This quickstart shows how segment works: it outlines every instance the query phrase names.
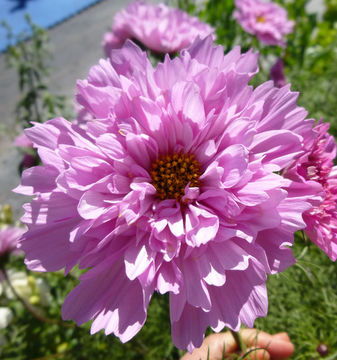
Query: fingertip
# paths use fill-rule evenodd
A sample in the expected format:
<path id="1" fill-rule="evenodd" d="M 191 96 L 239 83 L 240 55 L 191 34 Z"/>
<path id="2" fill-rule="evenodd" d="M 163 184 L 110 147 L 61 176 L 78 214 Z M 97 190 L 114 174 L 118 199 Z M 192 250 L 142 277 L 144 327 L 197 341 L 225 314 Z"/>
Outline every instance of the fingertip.
<path id="1" fill-rule="evenodd" d="M 280 332 L 275 334 L 274 333 L 273 338 L 281 340 L 288 341 L 290 342 L 290 340 L 289 336 L 287 332 Z"/>
<path id="2" fill-rule="evenodd" d="M 273 339 L 269 346 L 268 345 L 268 350 L 272 359 L 279 360 L 277 359 L 282 359 L 290 357 L 293 354 L 294 350 L 294 346 L 290 341 L 286 341 L 275 338 L 273 338 Z"/>
<path id="3" fill-rule="evenodd" d="M 244 329 L 241 333 L 244 340 L 247 345 L 254 348 L 258 348 L 258 347 L 267 349 L 271 358 L 276 360 L 290 357 L 294 351 L 294 346 L 291 342 L 288 335 L 285 333 L 280 333 L 275 335 L 271 335 L 263 331 L 258 330 L 254 329 Z"/>
<path id="4" fill-rule="evenodd" d="M 248 347 L 255 347 L 259 346 L 264 348 L 265 347 L 270 343 L 272 339 L 271 335 L 263 331 L 256 329 L 243 329 L 243 330 L 239 332 L 241 333 L 243 341 L 245 342 Z"/>

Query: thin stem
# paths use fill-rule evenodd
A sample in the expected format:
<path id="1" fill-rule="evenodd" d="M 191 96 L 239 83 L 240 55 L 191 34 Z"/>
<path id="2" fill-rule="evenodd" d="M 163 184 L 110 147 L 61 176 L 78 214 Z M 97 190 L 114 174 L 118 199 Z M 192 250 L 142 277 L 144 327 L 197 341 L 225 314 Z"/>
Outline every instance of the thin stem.
<path id="1" fill-rule="evenodd" d="M 36 318 L 40 321 L 45 323 L 63 325 L 61 326 L 70 327 L 75 327 L 73 324 L 64 322 L 65 321 L 59 320 L 51 319 L 43 315 L 33 306 L 18 294 L 18 293 L 14 287 L 11 283 L 8 276 L 7 272 L 4 267 L 0 270 L 0 271 L 3 275 L 6 282 L 14 295 L 22 304 L 27 311 L 28 311 Z"/>
<path id="2" fill-rule="evenodd" d="M 246 347 L 245 343 L 244 343 L 240 333 L 238 332 L 232 331 L 234 330 L 229 329 L 236 342 L 238 346 L 238 350 L 244 353 L 246 352 Z"/>
<path id="3" fill-rule="evenodd" d="M 29 92 L 36 92 L 38 91 L 35 85 L 33 70 L 30 67 L 27 72 L 28 72 L 28 82 Z M 41 117 L 38 105 L 36 99 L 37 101 L 36 97 L 34 97 L 33 108 L 34 108 L 36 119 L 35 117 L 34 121 L 41 122 Z M 26 48 L 25 49 L 24 45 L 22 49 L 23 51 L 24 58 L 28 64 L 29 60 L 29 55 Z M 30 124 L 31 119 L 28 123 Z"/>

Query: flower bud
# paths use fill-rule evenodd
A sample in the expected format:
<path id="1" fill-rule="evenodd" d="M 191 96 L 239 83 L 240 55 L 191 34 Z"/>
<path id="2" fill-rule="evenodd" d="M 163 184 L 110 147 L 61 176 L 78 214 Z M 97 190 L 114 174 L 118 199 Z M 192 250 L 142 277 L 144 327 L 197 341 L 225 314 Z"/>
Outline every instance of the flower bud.
<path id="1" fill-rule="evenodd" d="M 318 345 L 316 351 L 317 349 L 317 351 L 320 355 L 320 356 L 324 357 L 328 355 L 329 353 L 329 349 L 327 345 L 323 343 L 322 343 Z"/>
<path id="2" fill-rule="evenodd" d="M 57 353 L 62 353 L 66 351 L 67 351 L 68 347 L 68 343 L 66 342 L 64 342 L 60 344 L 57 347 Z"/>

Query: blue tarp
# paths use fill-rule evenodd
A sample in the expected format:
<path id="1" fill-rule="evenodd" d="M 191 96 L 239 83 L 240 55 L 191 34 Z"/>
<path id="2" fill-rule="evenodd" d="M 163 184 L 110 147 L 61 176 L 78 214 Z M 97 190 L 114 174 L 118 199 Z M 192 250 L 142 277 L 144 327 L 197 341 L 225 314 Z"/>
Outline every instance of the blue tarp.
<path id="1" fill-rule="evenodd" d="M 6 21 L 13 31 L 14 35 L 18 35 L 23 31 L 27 31 L 28 27 L 25 18 L 26 13 L 30 14 L 33 22 L 38 25 L 44 28 L 49 28 L 74 15 L 85 8 L 102 0 L 0 0 L 0 22 Z M 1 25 L 0 30 L 0 51 L 5 50 L 8 45 L 7 36 L 7 32 Z"/>

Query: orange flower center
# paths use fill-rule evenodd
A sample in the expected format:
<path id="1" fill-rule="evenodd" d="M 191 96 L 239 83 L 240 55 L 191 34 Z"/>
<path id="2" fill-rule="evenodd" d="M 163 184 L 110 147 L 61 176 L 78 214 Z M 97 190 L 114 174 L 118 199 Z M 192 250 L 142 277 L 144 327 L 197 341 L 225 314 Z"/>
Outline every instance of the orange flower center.
<path id="1" fill-rule="evenodd" d="M 166 199 L 175 199 L 180 202 L 184 194 L 184 190 L 187 184 L 191 187 L 198 187 L 199 183 L 198 179 L 201 173 L 201 166 L 195 158 L 193 154 L 175 153 L 171 155 L 163 155 L 153 162 L 151 168 L 150 173 L 152 180 L 152 185 L 156 188 L 158 197 L 163 200 Z"/>
<path id="2" fill-rule="evenodd" d="M 267 20 L 262 16 L 257 16 L 257 22 L 262 23 L 263 23 Z"/>

